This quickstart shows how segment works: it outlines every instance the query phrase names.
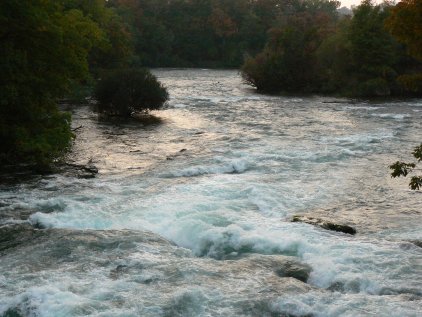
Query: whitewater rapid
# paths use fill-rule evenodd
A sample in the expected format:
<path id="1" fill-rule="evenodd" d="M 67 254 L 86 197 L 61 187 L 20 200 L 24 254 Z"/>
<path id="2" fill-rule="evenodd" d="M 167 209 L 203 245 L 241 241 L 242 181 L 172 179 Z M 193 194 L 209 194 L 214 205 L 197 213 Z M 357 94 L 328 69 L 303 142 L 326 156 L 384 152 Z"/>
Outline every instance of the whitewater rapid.
<path id="1" fill-rule="evenodd" d="M 77 164 L 94 164 L 100 171 L 95 178 L 85 179 L 71 173 L 41 176 L 17 183 L 0 184 L 0 316 L 383 316 L 422 316 L 422 193 L 408 190 L 406 179 L 390 179 L 388 165 L 399 159 L 411 160 L 410 151 L 421 142 L 422 102 L 418 100 L 369 102 L 314 96 L 289 97 L 260 95 L 245 85 L 236 71 L 175 69 L 153 71 L 168 89 L 171 98 L 165 109 L 154 113 L 161 121 L 147 125 L 136 122 L 111 121 L 100 118 L 88 106 L 68 106 L 73 116 L 73 127 L 80 127 L 68 160 Z M 312 216 L 355 227 L 358 233 L 353 236 L 291 221 L 294 215 Z"/>

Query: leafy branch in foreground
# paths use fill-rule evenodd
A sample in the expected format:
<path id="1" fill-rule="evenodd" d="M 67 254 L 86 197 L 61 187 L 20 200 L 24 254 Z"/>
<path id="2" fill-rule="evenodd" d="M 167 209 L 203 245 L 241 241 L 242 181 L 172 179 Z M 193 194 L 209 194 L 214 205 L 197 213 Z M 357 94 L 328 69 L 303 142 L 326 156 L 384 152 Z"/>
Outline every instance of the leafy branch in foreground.
<path id="1" fill-rule="evenodd" d="M 392 170 L 391 176 L 394 178 L 402 176 L 405 177 L 410 173 L 416 170 L 420 170 L 421 169 L 416 169 L 417 163 L 407 163 L 398 161 L 388 167 Z M 408 186 L 413 190 L 418 190 L 422 188 L 422 176 L 416 176 L 412 176 Z M 422 161 L 422 144 L 418 145 L 420 146 L 415 147 L 412 153 L 415 158 L 416 158 L 418 163 Z"/>

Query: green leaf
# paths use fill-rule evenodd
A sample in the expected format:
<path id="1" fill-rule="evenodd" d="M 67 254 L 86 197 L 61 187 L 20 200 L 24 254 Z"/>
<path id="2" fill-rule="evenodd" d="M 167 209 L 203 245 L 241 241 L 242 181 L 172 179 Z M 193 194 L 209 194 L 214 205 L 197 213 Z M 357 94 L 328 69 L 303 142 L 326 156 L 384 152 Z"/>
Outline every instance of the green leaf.
<path id="1" fill-rule="evenodd" d="M 416 165 L 413 163 L 406 163 L 398 161 L 388 167 L 394 171 L 390 174 L 393 178 L 402 176 L 406 177 L 412 170 Z"/>
<path id="2" fill-rule="evenodd" d="M 419 190 L 422 186 L 422 177 L 420 176 L 413 176 L 410 181 L 409 186 L 412 190 Z"/>
<path id="3" fill-rule="evenodd" d="M 414 148 L 414 151 L 412 153 L 415 158 L 418 159 L 418 162 L 422 161 L 422 144 Z"/>

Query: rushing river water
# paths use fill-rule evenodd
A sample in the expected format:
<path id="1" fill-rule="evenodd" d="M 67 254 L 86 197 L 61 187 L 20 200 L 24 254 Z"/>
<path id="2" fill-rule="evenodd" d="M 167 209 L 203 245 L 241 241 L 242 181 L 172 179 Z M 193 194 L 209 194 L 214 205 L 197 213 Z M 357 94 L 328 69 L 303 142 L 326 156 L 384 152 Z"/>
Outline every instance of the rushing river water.
<path id="1" fill-rule="evenodd" d="M 410 151 L 422 141 L 422 104 L 420 100 L 400 102 L 355 102 L 325 97 L 287 97 L 259 95 L 244 85 L 236 71 L 186 70 L 156 70 L 155 74 L 168 87 L 171 99 L 166 109 L 155 113 L 162 121 L 148 126 L 133 122 L 120 123 L 101 120 L 87 107 L 73 107 L 73 127 L 80 127 L 69 160 L 80 164 L 93 163 L 100 170 L 96 178 L 86 179 L 67 173 L 31 179 L 17 185 L 3 184 L 0 188 L 0 316 L 322 316 L 422 316 L 422 193 L 408 190 L 408 179 L 390 179 L 388 165 L 399 159 L 410 160 Z M 308 224 L 291 222 L 293 215 L 307 215 L 353 226 L 358 230 L 355 236 L 325 230 Z"/>

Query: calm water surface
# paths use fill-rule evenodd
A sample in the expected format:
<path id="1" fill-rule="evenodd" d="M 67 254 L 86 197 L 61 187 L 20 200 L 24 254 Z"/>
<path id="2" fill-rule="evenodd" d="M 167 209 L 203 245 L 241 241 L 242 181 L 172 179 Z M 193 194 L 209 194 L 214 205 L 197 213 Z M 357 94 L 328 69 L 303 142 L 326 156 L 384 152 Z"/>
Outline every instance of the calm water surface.
<path id="1" fill-rule="evenodd" d="M 194 70 L 156 70 L 155 74 L 168 87 L 171 99 L 166 109 L 155 113 L 162 123 L 147 125 L 131 122 L 113 122 L 101 120 L 87 107 L 73 108 L 73 125 L 80 128 L 69 160 L 81 164 L 92 162 L 100 171 L 95 179 L 82 179 L 70 174 L 45 176 L 16 185 L 0 185 L 0 246 L 8 246 L 0 250 L 0 316 L 354 316 L 422 316 L 422 248 L 416 244 L 422 240 L 422 193 L 408 190 L 406 180 L 390 179 L 388 165 L 398 159 L 409 160 L 412 148 L 421 143 L 422 101 L 359 102 L 323 97 L 286 97 L 259 95 L 243 84 L 236 71 Z M 358 232 L 355 236 L 327 231 L 310 225 L 291 222 L 293 215 L 308 215 L 354 226 Z"/>

